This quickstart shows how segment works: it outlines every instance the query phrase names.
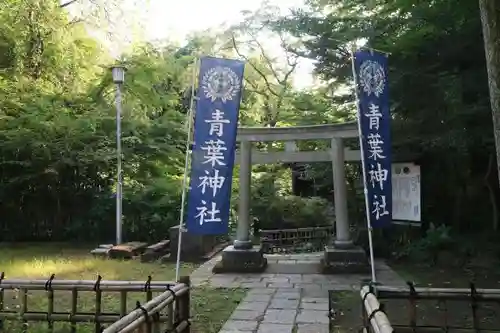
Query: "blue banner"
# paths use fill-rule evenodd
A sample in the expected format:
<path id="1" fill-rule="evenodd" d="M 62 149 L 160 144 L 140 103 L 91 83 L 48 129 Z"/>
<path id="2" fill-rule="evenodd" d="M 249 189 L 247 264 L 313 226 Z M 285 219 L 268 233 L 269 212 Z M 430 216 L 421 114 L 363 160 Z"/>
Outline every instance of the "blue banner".
<path id="1" fill-rule="evenodd" d="M 188 201 L 186 226 L 189 233 L 198 234 L 226 234 L 228 230 L 233 167 L 234 165 L 236 138 L 244 68 L 244 63 L 240 61 L 207 57 L 201 58 L 194 128 L 194 140 L 191 163 L 190 186 Z"/>
<path id="2" fill-rule="evenodd" d="M 368 196 L 369 216 L 371 226 L 375 228 L 389 226 L 392 222 L 392 185 L 391 176 L 392 172 L 391 163 L 390 112 L 389 108 L 388 79 L 387 71 L 388 60 L 386 55 L 370 50 L 360 50 L 354 53 L 354 69 L 357 86 L 357 95 L 359 100 L 358 117 L 364 162 L 366 194 Z"/>

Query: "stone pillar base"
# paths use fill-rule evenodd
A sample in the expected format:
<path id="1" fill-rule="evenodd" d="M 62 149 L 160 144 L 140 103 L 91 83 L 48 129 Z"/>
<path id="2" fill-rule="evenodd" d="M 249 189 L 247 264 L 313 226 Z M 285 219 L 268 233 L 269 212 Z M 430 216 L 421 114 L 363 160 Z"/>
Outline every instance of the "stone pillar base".
<path id="1" fill-rule="evenodd" d="M 213 273 L 259 273 L 264 272 L 267 266 L 267 260 L 263 254 L 263 250 L 261 245 L 255 246 L 249 249 L 238 249 L 231 245 L 222 250 L 222 260 L 214 266 Z"/>
<path id="2" fill-rule="evenodd" d="M 326 246 L 324 253 L 324 258 L 322 259 L 323 273 L 326 274 L 370 274 L 370 266 L 368 258 L 363 248 L 356 246 L 348 248 L 340 248 L 332 246 Z"/>

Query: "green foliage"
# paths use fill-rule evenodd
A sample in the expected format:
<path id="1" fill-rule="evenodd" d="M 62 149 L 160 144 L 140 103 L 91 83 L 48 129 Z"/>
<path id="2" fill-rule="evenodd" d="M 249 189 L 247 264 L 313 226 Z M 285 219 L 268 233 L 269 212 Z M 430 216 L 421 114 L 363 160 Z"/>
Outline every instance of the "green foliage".
<path id="1" fill-rule="evenodd" d="M 425 262 L 423 261 L 435 263 L 440 252 L 453 249 L 454 245 L 456 244 L 456 240 L 451 236 L 451 227 L 443 225 L 436 226 L 431 223 L 429 228 L 426 232 L 425 236 L 419 239 L 411 241 L 398 251 L 395 258 L 407 258 L 418 261 Z"/>
<path id="2" fill-rule="evenodd" d="M 447 243 L 443 239 L 444 229 L 451 227 L 457 232 L 475 229 L 490 229 L 495 215 L 491 208 L 497 205 L 498 184 L 490 163 L 494 150 L 480 19 L 476 1 L 440 0 L 416 3 L 408 0 L 376 1 L 373 10 L 358 0 L 310 0 L 309 7 L 279 19 L 271 7 L 246 16 L 240 25 L 232 27 L 221 36 L 195 35 L 185 47 L 141 45 L 124 55 L 122 63 L 128 67 L 123 92 L 124 227 L 126 238 L 156 239 L 165 237 L 169 227 L 178 222 L 185 138 L 185 89 L 189 83 L 195 53 L 246 59 L 245 86 L 241 108 L 240 126 L 286 126 L 334 123 L 354 119 L 355 107 L 352 98 L 350 50 L 354 42 L 366 41 L 375 48 L 390 52 L 390 89 L 393 120 L 393 150 L 400 159 L 418 161 L 422 167 L 423 217 L 448 227 L 432 229 L 421 242 L 411 242 L 406 253 L 431 253 Z M 72 21 L 56 0 L 4 0 L 0 9 L 0 136 L 2 143 L 0 150 L 0 240 L 112 240 L 114 231 L 116 156 L 114 89 L 108 67 L 110 62 L 100 45 L 87 34 L 82 23 Z M 310 165 L 316 198 L 293 197 L 290 169 L 279 165 L 254 168 L 251 212 L 261 223 L 262 228 L 298 227 L 331 224 L 332 179 L 331 164 Z M 295 91 L 291 83 L 299 55 L 316 60 L 316 73 L 329 84 L 305 91 Z M 347 167 L 350 218 L 357 224 L 363 225 L 364 205 L 359 187 L 360 170 L 355 164 Z M 261 46 L 259 34 L 275 31 L 285 57 L 281 63 Z M 300 142 L 299 149 L 318 150 L 328 148 L 329 142 Z M 263 150 L 283 149 L 283 143 L 255 143 L 256 148 Z M 236 220 L 237 201 L 232 200 L 232 224 Z M 233 200 L 238 193 L 238 179 L 234 178 Z"/>
<path id="3" fill-rule="evenodd" d="M 490 229 L 496 225 L 494 209 L 498 204 L 498 182 L 495 173 L 488 169 L 488 160 L 494 152 L 492 125 L 489 103 L 484 47 L 477 1 L 459 0 L 443 0 L 418 2 L 405 0 L 361 2 L 357 0 L 311 0 L 308 8 L 295 11 L 293 15 L 274 21 L 275 29 L 283 29 L 305 41 L 305 50 L 297 49 L 300 54 L 316 61 L 316 73 L 330 83 L 330 89 L 339 92 L 331 99 L 337 103 L 343 103 L 353 111 L 354 105 L 345 102 L 352 101 L 352 74 L 350 56 L 352 45 L 365 43 L 374 48 L 389 53 L 389 72 L 394 156 L 400 160 L 419 162 L 422 169 L 422 194 L 423 202 L 422 215 L 425 220 L 450 225 L 457 231 L 465 232 L 472 229 Z M 487 187 L 494 188 L 493 198 Z"/>
<path id="4" fill-rule="evenodd" d="M 2 217 L 0 224 L 0 240 L 55 240 L 112 241 L 115 228 L 116 126 L 113 93 L 114 89 L 109 72 L 105 75 L 106 58 L 97 45 L 78 24 L 72 23 L 56 1 L 19 1 L 8 1 L 8 7 L 0 8 L 3 24 L 0 30 L 0 45 L 5 51 L 0 63 L 5 70 L 0 73 L 0 175 L 0 210 Z M 127 57 L 126 65 L 130 66 L 123 89 L 123 109 L 122 126 L 124 193 L 124 233 L 126 239 L 156 240 L 165 237 L 170 226 L 178 223 L 180 207 L 180 183 L 183 167 L 183 152 L 186 135 L 180 105 L 189 59 L 155 51 L 151 46 L 143 46 Z"/>
<path id="5" fill-rule="evenodd" d="M 297 228 L 325 225 L 331 225 L 333 221 L 333 209 L 331 204 L 325 199 L 318 197 L 305 198 L 291 195 L 291 183 L 290 185 L 291 173 L 286 168 L 284 173 L 282 169 L 274 170 L 265 169 L 266 173 L 256 173 L 257 177 L 253 180 L 251 203 L 251 215 L 259 221 L 259 225 L 261 229 Z"/>

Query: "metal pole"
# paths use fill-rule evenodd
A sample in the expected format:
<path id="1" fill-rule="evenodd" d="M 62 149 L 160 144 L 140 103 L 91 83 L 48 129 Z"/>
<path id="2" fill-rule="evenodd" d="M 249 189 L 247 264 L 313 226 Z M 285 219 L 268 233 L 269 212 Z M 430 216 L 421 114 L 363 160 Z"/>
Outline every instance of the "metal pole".
<path id="1" fill-rule="evenodd" d="M 177 250 L 176 269 L 176 276 L 175 281 L 179 281 L 180 274 L 181 246 L 183 230 L 184 220 L 184 213 L 185 201 L 187 189 L 187 179 L 189 164 L 190 148 L 191 140 L 192 142 L 191 135 L 192 117 L 194 105 L 195 97 L 195 85 L 197 65 L 198 64 L 197 59 L 194 62 L 192 74 L 191 97 L 189 109 L 187 115 L 187 125 L 186 123 L 187 133 L 186 150 L 185 157 L 184 174 L 182 184 L 182 189 L 181 204 L 179 225 Z"/>
<path id="2" fill-rule="evenodd" d="M 355 88 L 355 92 L 357 112 L 357 118 L 359 138 L 360 149 L 361 155 L 361 163 L 362 169 L 364 190 L 365 202 L 365 207 L 367 223 L 369 247 L 370 254 L 371 268 L 372 282 L 376 284 L 376 278 L 373 247 L 372 230 L 370 214 L 369 202 L 367 186 L 366 177 L 366 170 L 365 166 L 363 140 L 361 129 L 361 110 L 359 101 L 358 88 L 358 84 L 355 70 L 354 47 L 351 51 L 352 65 L 352 70 Z"/>
<path id="3" fill-rule="evenodd" d="M 122 100 L 121 89 L 120 84 L 116 84 L 116 135 L 117 157 L 117 169 L 116 200 L 116 244 L 122 244 L 122 156 L 121 133 L 121 124 L 122 104 Z"/>

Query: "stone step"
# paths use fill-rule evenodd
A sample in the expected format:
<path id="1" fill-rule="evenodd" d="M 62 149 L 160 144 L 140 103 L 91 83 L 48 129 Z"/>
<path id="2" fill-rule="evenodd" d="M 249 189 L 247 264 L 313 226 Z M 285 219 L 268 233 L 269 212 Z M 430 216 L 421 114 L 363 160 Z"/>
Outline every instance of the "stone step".
<path id="1" fill-rule="evenodd" d="M 274 262 L 268 262 L 268 266 L 265 272 L 267 273 L 280 274 L 320 274 L 322 270 L 322 266 L 319 260 L 317 261 L 309 261 L 287 260 L 279 260 Z"/>

